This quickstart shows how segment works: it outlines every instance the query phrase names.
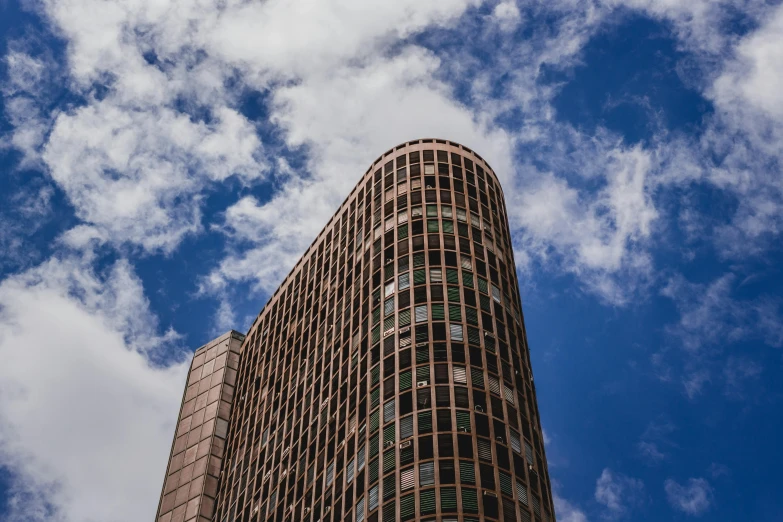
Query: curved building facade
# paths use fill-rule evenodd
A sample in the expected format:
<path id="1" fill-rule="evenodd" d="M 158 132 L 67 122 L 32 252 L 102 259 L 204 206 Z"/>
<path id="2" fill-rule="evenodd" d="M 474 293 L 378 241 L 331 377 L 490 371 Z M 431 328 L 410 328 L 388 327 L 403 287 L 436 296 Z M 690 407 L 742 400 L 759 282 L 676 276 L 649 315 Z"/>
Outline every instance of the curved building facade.
<path id="1" fill-rule="evenodd" d="M 375 162 L 260 313 L 238 349 L 235 365 L 219 375 L 224 406 L 221 433 L 211 432 L 208 448 L 199 451 L 200 436 L 189 438 L 172 451 L 171 461 L 189 451 L 212 458 L 212 489 L 195 494 L 191 486 L 172 479 L 176 471 L 170 463 L 158 516 L 160 522 L 350 521 L 354 522 L 441 521 L 553 521 L 553 508 L 503 192 L 495 173 L 477 153 L 452 141 L 415 140 L 391 149 Z M 182 411 L 210 388 L 206 385 L 187 395 L 207 372 L 192 370 Z M 187 419 L 181 412 L 177 440 Z"/>

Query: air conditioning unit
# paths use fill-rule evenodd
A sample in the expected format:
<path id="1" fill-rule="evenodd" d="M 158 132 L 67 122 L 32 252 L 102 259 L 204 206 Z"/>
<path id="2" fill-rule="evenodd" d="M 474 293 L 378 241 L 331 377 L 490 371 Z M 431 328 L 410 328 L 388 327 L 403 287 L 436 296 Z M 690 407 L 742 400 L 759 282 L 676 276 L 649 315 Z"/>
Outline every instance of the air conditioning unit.
<path id="1" fill-rule="evenodd" d="M 429 385 L 429 381 L 427 380 L 423 380 L 421 381 L 417 381 L 417 387 L 424 387 Z"/>
<path id="2" fill-rule="evenodd" d="M 483 493 L 486 496 L 490 497 L 497 498 L 497 494 L 495 492 L 487 490 L 484 490 Z"/>
<path id="3" fill-rule="evenodd" d="M 390 447 L 394 445 L 394 442 L 392 441 L 387 441 L 384 443 L 384 447 Z"/>
<path id="4" fill-rule="evenodd" d="M 496 439 L 496 441 L 501 443 L 505 443 L 505 442 L 502 436 L 497 436 Z"/>
<path id="5" fill-rule="evenodd" d="M 281 479 L 285 477 L 287 474 L 287 469 L 283 469 L 281 472 L 280 477 Z"/>
<path id="6" fill-rule="evenodd" d="M 337 449 L 340 450 L 344 446 L 345 442 L 345 440 L 343 440 L 337 445 Z"/>
<path id="7" fill-rule="evenodd" d="M 270 470 L 271 471 L 267 471 L 264 476 L 264 481 L 265 481 L 270 478 L 272 471 Z"/>
<path id="8" fill-rule="evenodd" d="M 484 411 L 483 407 L 481 405 L 477 405 L 474 407 L 474 411 L 483 413 Z"/>
<path id="9" fill-rule="evenodd" d="M 468 427 L 461 426 L 463 427 L 459 427 L 459 431 L 468 433 L 470 431 L 466 428 Z"/>
<path id="10" fill-rule="evenodd" d="M 409 440 L 402 442 L 400 445 L 400 449 L 405 449 L 412 446 L 410 445 L 412 444 L 410 440 Z"/>
<path id="11" fill-rule="evenodd" d="M 306 507 L 304 510 L 304 515 L 308 515 L 310 513 L 311 509 L 310 507 Z"/>

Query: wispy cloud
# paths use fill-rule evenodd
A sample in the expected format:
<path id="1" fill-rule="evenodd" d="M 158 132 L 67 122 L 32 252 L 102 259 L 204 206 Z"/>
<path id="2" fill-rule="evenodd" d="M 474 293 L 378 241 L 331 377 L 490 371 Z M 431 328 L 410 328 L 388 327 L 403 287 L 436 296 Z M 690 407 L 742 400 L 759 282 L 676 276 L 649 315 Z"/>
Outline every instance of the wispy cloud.
<path id="1" fill-rule="evenodd" d="M 664 488 L 669 502 L 672 507 L 689 515 L 699 516 L 705 513 L 711 506 L 713 499 L 713 490 L 709 483 L 704 478 L 690 478 L 684 486 L 672 479 L 665 480 Z"/>
<path id="2" fill-rule="evenodd" d="M 656 464 L 668 458 L 668 454 L 666 452 L 676 446 L 672 439 L 672 435 L 677 429 L 673 423 L 664 419 L 658 419 L 649 423 L 640 438 L 637 446 L 640 456 L 650 463 Z"/>
<path id="3" fill-rule="evenodd" d="M 604 518 L 615 519 L 625 516 L 633 507 L 638 505 L 643 501 L 644 485 L 642 481 L 605 468 L 596 482 L 594 497 L 596 501 L 605 507 Z"/>

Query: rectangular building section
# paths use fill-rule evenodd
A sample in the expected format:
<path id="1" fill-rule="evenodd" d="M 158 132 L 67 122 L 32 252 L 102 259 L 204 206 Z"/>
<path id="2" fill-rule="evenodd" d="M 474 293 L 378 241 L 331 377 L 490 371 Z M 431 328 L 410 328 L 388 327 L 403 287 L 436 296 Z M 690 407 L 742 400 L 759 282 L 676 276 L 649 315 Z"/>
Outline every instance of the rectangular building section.
<path id="1" fill-rule="evenodd" d="M 181 522 L 188 521 L 209 522 L 213 519 L 215 503 L 233 397 L 237 371 L 244 335 L 232 330 L 195 351 L 183 399 L 156 520 L 160 522 Z"/>

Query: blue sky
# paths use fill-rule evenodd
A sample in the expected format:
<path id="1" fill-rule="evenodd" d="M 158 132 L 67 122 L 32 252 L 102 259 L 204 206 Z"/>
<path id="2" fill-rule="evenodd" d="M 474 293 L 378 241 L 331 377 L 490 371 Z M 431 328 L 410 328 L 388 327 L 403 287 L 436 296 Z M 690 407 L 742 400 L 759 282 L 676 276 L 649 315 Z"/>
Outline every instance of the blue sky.
<path id="1" fill-rule="evenodd" d="M 778 1 L 722 0 L 492 0 L 330 0 L 200 1 L 6 0 L 0 3 L 0 479 L 0 521 L 134 522 L 154 516 L 190 350 L 231 327 L 243 331 L 375 157 L 398 143 L 421 137 L 451 138 L 479 152 L 499 172 L 506 196 L 559 521 L 783 521 L 779 439 L 783 438 L 783 286 L 781 236 L 783 224 L 783 7 Z"/>

